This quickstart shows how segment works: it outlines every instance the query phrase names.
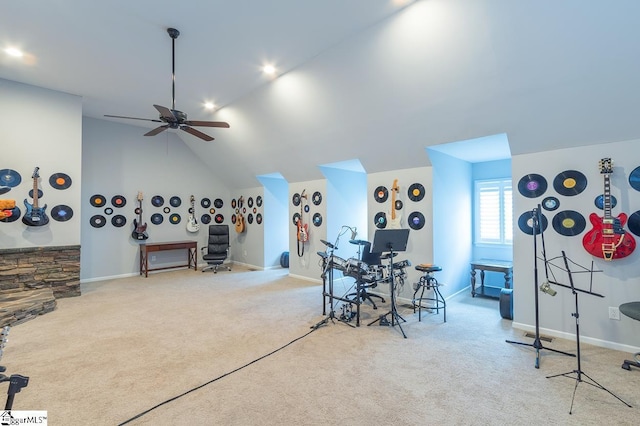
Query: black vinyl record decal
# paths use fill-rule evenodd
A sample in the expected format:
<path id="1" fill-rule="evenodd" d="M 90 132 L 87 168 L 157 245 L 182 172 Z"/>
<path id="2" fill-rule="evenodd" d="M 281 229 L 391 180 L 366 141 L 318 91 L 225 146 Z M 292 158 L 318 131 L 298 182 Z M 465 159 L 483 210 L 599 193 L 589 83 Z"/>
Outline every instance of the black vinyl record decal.
<path id="1" fill-rule="evenodd" d="M 298 222 L 300 219 L 300 214 L 296 212 L 297 213 L 294 213 L 292 217 L 292 221 L 294 226 L 297 226 Z"/>
<path id="2" fill-rule="evenodd" d="M 113 214 L 113 209 L 110 207 L 108 207 L 104 209 L 104 213 L 107 215 L 109 215 Z"/>
<path id="3" fill-rule="evenodd" d="M 38 198 L 42 198 L 43 196 L 44 195 L 42 190 L 38 189 Z M 30 198 L 33 198 L 33 189 L 31 189 L 28 194 Z"/>
<path id="4" fill-rule="evenodd" d="M 106 198 L 102 195 L 98 194 L 96 194 L 90 197 L 90 204 L 95 207 L 100 207 L 104 206 L 106 202 Z"/>
<path id="5" fill-rule="evenodd" d="M 253 197 L 249 197 L 247 201 L 247 204 L 249 208 L 252 208 L 254 203 Z"/>
<path id="6" fill-rule="evenodd" d="M 408 223 L 411 228 L 415 230 L 417 230 L 422 229 L 425 223 L 425 219 L 424 215 L 420 212 L 415 211 L 410 214 L 408 218 Z"/>
<path id="7" fill-rule="evenodd" d="M 546 179 L 542 176 L 538 174 L 528 174 L 521 178 L 518 184 L 518 189 L 521 195 L 530 198 L 535 198 L 542 195 L 546 191 L 547 187 L 547 183 Z"/>
<path id="8" fill-rule="evenodd" d="M 175 213 L 169 216 L 169 220 L 171 224 L 179 224 L 181 220 L 181 216 L 179 214 Z"/>
<path id="9" fill-rule="evenodd" d="M 211 221 L 211 216 L 208 214 L 203 214 L 200 219 L 201 223 L 205 224 L 205 225 L 210 223 Z"/>
<path id="10" fill-rule="evenodd" d="M 629 216 L 628 220 L 628 224 L 627 224 L 630 231 L 635 235 L 640 237 L 640 209 Z"/>
<path id="11" fill-rule="evenodd" d="M 518 225 L 521 231 L 527 234 L 532 235 L 534 234 L 534 222 L 533 218 L 534 214 L 532 211 L 528 211 L 522 214 L 521 214 L 518 220 Z M 541 231 L 545 231 L 548 225 L 548 221 L 546 217 L 541 213 L 540 226 L 536 226 L 536 234 L 540 234 Z"/>
<path id="12" fill-rule="evenodd" d="M 382 229 L 386 228 L 387 222 L 386 213 L 382 212 L 377 212 L 374 218 L 374 223 L 377 228 Z"/>
<path id="13" fill-rule="evenodd" d="M 559 208 L 560 204 L 558 198 L 551 196 L 544 198 L 542 202 L 542 206 L 545 210 L 552 211 L 553 211 Z"/>
<path id="14" fill-rule="evenodd" d="M 231 218 L 231 222 L 234 224 L 235 224 L 237 219 L 236 214 L 232 214 Z"/>
<path id="15" fill-rule="evenodd" d="M 374 198 L 377 202 L 382 203 L 383 203 L 387 200 L 388 196 L 388 191 L 386 187 L 382 186 L 378 186 L 374 191 Z"/>
<path id="16" fill-rule="evenodd" d="M 156 195 L 152 197 L 151 201 L 152 205 L 156 207 L 160 207 L 163 206 L 164 202 L 164 198 L 163 197 L 159 195 Z"/>
<path id="17" fill-rule="evenodd" d="M 121 227 L 125 225 L 126 224 L 126 220 L 125 216 L 121 215 L 116 215 L 112 217 L 111 222 L 113 226 L 117 227 Z"/>
<path id="18" fill-rule="evenodd" d="M 15 206 L 14 208 L 8 210 L 11 210 L 11 215 L 2 219 L 0 219 L 0 222 L 6 223 L 10 223 L 15 221 L 19 219 L 21 215 L 21 211 L 19 207 Z"/>
<path id="19" fill-rule="evenodd" d="M 217 224 L 222 224 L 224 221 L 224 216 L 222 214 L 219 214 L 215 215 L 214 219 Z"/>
<path id="20" fill-rule="evenodd" d="M 49 181 L 50 185 L 55 189 L 61 190 L 66 189 L 70 187 L 72 182 L 70 177 L 64 173 L 55 173 L 50 176 Z"/>
<path id="21" fill-rule="evenodd" d="M 62 205 L 58 205 L 53 207 L 51 211 L 51 216 L 54 220 L 62 222 L 67 221 L 73 217 L 73 211 L 70 206 Z"/>
<path id="22" fill-rule="evenodd" d="M 12 187 L 16 187 L 20 184 L 22 179 L 20 173 L 14 170 L 10 169 L 2 169 L 0 172 L 0 186 Z"/>
<path id="23" fill-rule="evenodd" d="M 126 204 L 126 199 L 124 196 L 120 195 L 115 195 L 117 196 L 112 197 L 111 202 L 114 207 L 120 208 L 125 206 Z"/>
<path id="24" fill-rule="evenodd" d="M 252 224 L 254 218 L 252 213 L 249 213 L 247 216 L 247 220 L 249 224 Z"/>
<path id="25" fill-rule="evenodd" d="M 565 210 L 557 213 L 552 220 L 552 227 L 560 234 L 566 236 L 574 236 L 580 234 L 586 228 L 586 219 L 579 213 L 572 210 Z"/>
<path id="26" fill-rule="evenodd" d="M 601 210 L 604 210 L 604 195 L 600 194 L 602 195 L 598 195 L 594 200 L 594 203 L 597 208 Z M 610 204 L 611 202 L 610 208 L 615 208 L 617 204 L 617 200 L 615 196 L 611 195 L 610 196 Z"/>
<path id="27" fill-rule="evenodd" d="M 178 196 L 172 196 L 169 202 L 172 207 L 179 207 L 181 204 L 181 198 Z"/>
<path id="28" fill-rule="evenodd" d="M 257 213 L 256 216 L 256 222 L 258 225 L 262 223 L 262 215 L 261 213 Z"/>
<path id="29" fill-rule="evenodd" d="M 209 208 L 211 204 L 211 200 L 208 198 L 203 198 L 201 201 L 201 207 L 205 208 Z"/>
<path id="30" fill-rule="evenodd" d="M 161 213 L 155 213 L 153 214 L 152 214 L 150 219 L 152 224 L 157 225 L 161 224 L 163 222 L 164 218 Z"/>
<path id="31" fill-rule="evenodd" d="M 99 228 L 103 227 L 106 223 L 106 220 L 104 216 L 100 215 L 95 215 L 90 218 L 90 222 L 91 226 L 95 228 Z"/>
<path id="32" fill-rule="evenodd" d="M 237 205 L 237 203 L 236 199 L 232 199 L 231 203 L 231 207 L 235 209 Z"/>
<path id="33" fill-rule="evenodd" d="M 214 200 L 214 207 L 217 208 L 222 208 L 224 204 L 223 200 L 219 198 L 218 198 Z"/>
<path id="34" fill-rule="evenodd" d="M 638 191 L 640 191 L 640 166 L 634 169 L 630 174 L 628 179 L 629 181 L 630 186 L 634 189 Z"/>
<path id="35" fill-rule="evenodd" d="M 299 193 L 295 193 L 292 197 L 292 202 L 294 206 L 296 206 L 300 205 L 301 199 L 301 197 Z"/>
<path id="36" fill-rule="evenodd" d="M 422 200 L 425 194 L 425 190 L 423 185 L 419 183 L 414 183 L 409 186 L 408 191 L 408 196 L 411 201 L 417 202 Z"/>
<path id="37" fill-rule="evenodd" d="M 321 226 L 323 219 L 321 214 L 319 213 L 315 213 L 312 218 L 312 220 L 313 224 L 317 227 Z"/>
<path id="38" fill-rule="evenodd" d="M 320 205 L 322 201 L 322 195 L 319 191 L 315 191 L 312 196 L 312 203 L 317 206 L 318 205 Z"/>
<path id="39" fill-rule="evenodd" d="M 587 179 L 585 175 L 578 171 L 574 170 L 567 170 L 558 174 L 554 179 L 553 184 L 554 188 L 559 194 L 567 196 L 574 196 L 580 194 L 587 186 Z"/>
<path id="40" fill-rule="evenodd" d="M 257 207 L 261 207 L 263 202 L 263 200 L 261 196 L 257 196 L 256 199 L 256 203 Z"/>
<path id="41" fill-rule="evenodd" d="M 166 206 L 163 208 L 163 212 L 167 214 L 170 213 L 171 210 L 170 207 Z"/>

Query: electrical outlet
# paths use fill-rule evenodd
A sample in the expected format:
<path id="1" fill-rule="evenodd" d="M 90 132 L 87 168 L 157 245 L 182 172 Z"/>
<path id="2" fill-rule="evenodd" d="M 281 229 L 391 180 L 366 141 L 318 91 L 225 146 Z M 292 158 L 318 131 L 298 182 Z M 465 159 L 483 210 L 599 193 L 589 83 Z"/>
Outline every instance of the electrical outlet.
<path id="1" fill-rule="evenodd" d="M 618 307 L 609 307 L 609 319 L 616 320 L 620 320 L 620 312 Z"/>

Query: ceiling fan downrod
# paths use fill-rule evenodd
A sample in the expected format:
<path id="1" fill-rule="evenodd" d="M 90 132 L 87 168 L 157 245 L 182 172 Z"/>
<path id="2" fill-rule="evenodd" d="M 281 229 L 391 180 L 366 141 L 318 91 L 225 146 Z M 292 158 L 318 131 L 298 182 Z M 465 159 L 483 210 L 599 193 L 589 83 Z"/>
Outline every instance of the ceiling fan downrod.
<path id="1" fill-rule="evenodd" d="M 168 28 L 167 31 L 172 39 L 172 105 L 171 109 L 175 111 L 175 41 L 180 34 L 179 30 L 172 28 Z"/>

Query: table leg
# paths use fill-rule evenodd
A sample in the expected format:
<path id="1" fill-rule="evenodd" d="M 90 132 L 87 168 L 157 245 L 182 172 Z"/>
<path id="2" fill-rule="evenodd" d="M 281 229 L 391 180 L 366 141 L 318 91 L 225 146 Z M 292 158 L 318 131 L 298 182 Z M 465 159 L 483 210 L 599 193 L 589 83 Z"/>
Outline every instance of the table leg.
<path id="1" fill-rule="evenodd" d="M 505 275 L 505 288 L 510 289 L 511 287 L 511 282 L 512 276 L 511 271 L 507 271 L 504 275 Z"/>
<path id="2" fill-rule="evenodd" d="M 476 276 L 476 272 L 474 268 L 472 268 L 471 271 L 471 291 L 472 297 L 475 297 L 475 292 Z"/>

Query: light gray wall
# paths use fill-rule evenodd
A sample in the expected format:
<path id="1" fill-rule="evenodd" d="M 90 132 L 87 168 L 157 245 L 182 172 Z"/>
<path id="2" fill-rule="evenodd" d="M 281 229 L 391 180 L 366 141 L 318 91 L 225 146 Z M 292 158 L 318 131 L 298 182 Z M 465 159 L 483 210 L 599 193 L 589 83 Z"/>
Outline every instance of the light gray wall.
<path id="1" fill-rule="evenodd" d="M 255 216 L 259 213 L 265 216 L 265 202 L 260 208 L 256 204 L 256 200 L 258 196 L 264 197 L 264 191 L 262 187 L 256 187 L 235 191 L 233 193 L 233 198 L 237 202 L 242 196 L 243 202 L 242 207 L 237 206 L 235 210 L 230 210 L 229 217 L 224 219 L 229 223 L 231 230 L 231 240 L 230 238 L 232 258 L 236 261 L 252 267 L 260 268 L 264 267 L 264 220 L 262 224 L 256 223 Z M 237 232 L 235 225 L 231 221 L 231 215 L 235 213 L 244 215 L 244 232 Z M 250 224 L 250 215 L 254 218 Z"/>
<path id="2" fill-rule="evenodd" d="M 264 223 L 263 227 L 264 237 L 264 264 L 265 268 L 280 267 L 280 260 L 283 252 L 289 251 L 288 240 L 289 242 L 288 193 L 288 183 L 281 177 L 274 177 L 262 176 L 258 178 L 264 187 L 264 205 L 263 209 Z"/>
<path id="3" fill-rule="evenodd" d="M 22 215 L 16 222 L 0 223 L 0 248 L 78 245 L 80 241 L 82 204 L 81 199 L 82 101 L 80 97 L 0 79 L 0 107 L 4 123 L 0 128 L 1 159 L 0 169 L 11 169 L 20 173 L 22 179 L 20 184 L 1 196 L 0 199 L 14 199 Z M 47 207 L 45 211 L 50 220 L 48 225 L 35 227 L 24 225 L 21 219 L 25 212 L 24 200 L 34 202 L 27 194 L 34 188 L 32 176 L 35 167 L 39 167 L 38 189 L 42 190 L 43 196 L 39 200 L 39 207 Z M 53 173 L 66 173 L 71 179 L 71 186 L 63 190 L 53 188 L 48 181 Z M 61 222 L 52 219 L 51 210 L 57 205 L 67 205 L 73 210 L 73 217 L 69 220 Z"/>
<path id="4" fill-rule="evenodd" d="M 148 242 L 187 240 L 197 240 L 199 248 L 205 246 L 207 238 L 207 225 L 201 224 L 199 232 L 190 234 L 186 229 L 190 194 L 196 198 L 195 217 L 200 218 L 205 212 L 199 201 L 206 196 L 213 203 L 216 198 L 223 199 L 223 208 L 215 211 L 224 215 L 224 223 L 231 225 L 230 193 L 192 151 L 172 131 L 153 137 L 143 137 L 143 129 L 129 125 L 88 118 L 84 118 L 82 132 L 83 147 L 82 154 L 82 254 L 81 277 L 85 281 L 138 274 L 139 268 L 139 243 L 131 237 L 137 204 L 136 198 L 139 191 L 143 192 L 143 222 L 147 222 Z M 104 208 L 93 207 L 88 200 L 96 193 L 106 197 L 108 206 L 114 195 L 124 195 L 128 201 L 123 208 L 115 208 L 112 216 L 105 215 Z M 171 251 L 157 254 L 153 266 L 164 266 L 184 262 L 185 253 Z M 178 208 L 170 207 L 170 214 L 179 213 L 182 219 L 179 224 L 172 224 L 163 210 L 172 196 L 179 196 L 183 202 Z M 101 214 L 108 220 L 103 228 L 93 228 L 89 223 L 91 216 Z M 120 228 L 114 227 L 110 221 L 114 214 L 123 214 L 127 220 L 126 226 Z M 153 213 L 163 213 L 165 219 L 161 225 L 153 225 L 149 219 Z M 164 207 L 153 207 L 150 199 L 155 195 L 161 195 L 165 201 Z"/>
<path id="5" fill-rule="evenodd" d="M 611 194 L 617 198 L 618 204 L 612 211 L 613 217 L 623 212 L 629 215 L 640 209 L 640 193 L 629 185 L 628 176 L 640 163 L 639 140 L 627 141 L 525 155 L 514 156 L 512 160 L 514 186 L 523 176 L 534 173 L 539 174 L 547 180 L 548 187 L 545 193 L 535 198 L 527 198 L 514 191 L 514 221 L 525 211 L 530 211 L 547 196 L 556 196 L 560 202 L 560 207 L 555 211 L 541 210 L 548 220 L 548 226 L 544 233 L 547 258 L 557 257 L 564 251 L 570 260 L 581 266 L 571 265 L 573 270 L 592 267 L 603 272 L 593 274 L 593 292 L 601 294 L 604 298 L 583 294 L 579 294 L 580 312 L 580 331 L 587 342 L 598 342 L 607 341 L 640 347 L 640 336 L 637 322 L 624 316 L 618 321 L 608 319 L 608 307 L 616 307 L 623 303 L 640 300 L 640 248 L 626 258 L 607 261 L 591 256 L 582 246 L 582 237 L 593 228 L 588 218 L 592 212 L 602 217 L 602 211 L 595 207 L 594 199 L 603 192 L 603 176 L 599 173 L 598 162 L 601 158 L 612 157 L 614 166 L 611 181 Z M 520 231 L 516 223 L 514 233 L 514 323 L 531 327 L 535 322 L 534 293 L 545 278 L 544 262 L 538 261 L 539 284 L 534 282 L 534 266 L 533 237 Z M 574 297 L 569 289 L 554 287 L 558 292 L 555 297 L 539 293 L 540 327 L 569 335 L 575 333 L 575 321 L 571 315 L 575 310 Z M 577 170 L 587 177 L 588 183 L 584 192 L 573 196 L 560 195 L 554 189 L 553 182 L 557 175 L 566 170 Z M 586 218 L 586 229 L 576 236 L 564 236 L 555 231 L 552 225 L 553 217 L 563 210 L 574 210 Z M 590 284 L 590 276 L 587 272 L 572 275 L 577 288 L 588 289 Z M 567 274 L 553 267 L 558 282 L 569 285 Z M 538 239 L 538 257 L 541 257 L 541 240 Z M 563 265 L 562 260 L 555 260 L 555 264 Z M 637 243 L 640 237 L 633 236 Z"/>

